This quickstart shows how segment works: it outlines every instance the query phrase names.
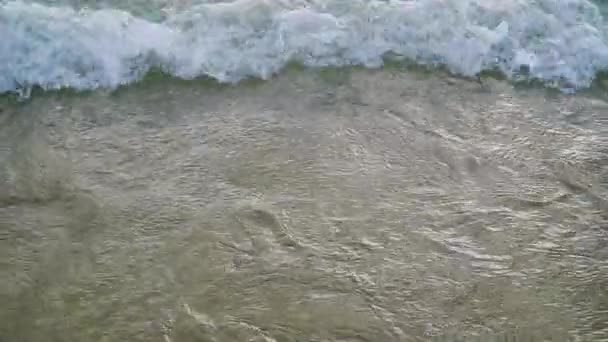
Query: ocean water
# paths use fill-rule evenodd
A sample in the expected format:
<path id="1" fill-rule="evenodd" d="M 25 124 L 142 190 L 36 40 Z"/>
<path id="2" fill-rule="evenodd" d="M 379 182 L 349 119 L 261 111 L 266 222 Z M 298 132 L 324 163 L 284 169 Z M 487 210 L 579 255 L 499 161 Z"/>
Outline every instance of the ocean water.
<path id="1" fill-rule="evenodd" d="M 0 341 L 158 341 L 162 342 L 253 341 L 608 341 L 608 35 L 608 5 L 603 1 L 569 0 L 247 0 L 225 1 L 175 0 L 80 0 L 0 1 Z"/>
<path id="2" fill-rule="evenodd" d="M 201 2 L 192 0 L 170 1 L 66 1 L 28 2 L 3 0 L 0 4 L 0 21 L 3 43 L 0 47 L 0 92 L 17 91 L 26 92 L 34 86 L 50 89 L 65 88 L 85 89 L 110 88 L 139 80 L 153 67 L 176 77 L 190 79 L 205 76 L 224 82 L 235 82 L 250 77 L 268 79 L 292 61 L 313 67 L 361 65 L 367 67 L 380 67 L 387 58 L 435 66 L 440 65 L 457 74 L 474 76 L 485 70 L 498 71 L 512 79 L 537 79 L 550 86 L 569 91 L 585 88 L 608 66 L 608 28 L 602 14 L 601 5 L 585 0 L 521 0 L 515 1 L 481 0 L 250 0 Z"/>

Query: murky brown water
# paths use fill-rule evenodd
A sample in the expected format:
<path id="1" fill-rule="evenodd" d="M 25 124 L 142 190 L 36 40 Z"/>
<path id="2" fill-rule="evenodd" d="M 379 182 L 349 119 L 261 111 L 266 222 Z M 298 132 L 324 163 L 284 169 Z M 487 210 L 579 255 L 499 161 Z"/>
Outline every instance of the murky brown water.
<path id="1" fill-rule="evenodd" d="M 0 341 L 408 341 L 454 336 L 517 336 L 521 339 L 599 341 L 608 339 L 608 103 L 586 96 L 544 95 L 540 89 L 523 93 L 495 80 L 479 83 L 415 72 L 334 70 L 326 72 L 292 71 L 270 82 L 229 87 L 203 87 L 193 82 L 159 81 L 128 87 L 115 94 L 43 95 L 21 106 L 4 104 L 0 119 L 0 208 L 1 278 Z"/>

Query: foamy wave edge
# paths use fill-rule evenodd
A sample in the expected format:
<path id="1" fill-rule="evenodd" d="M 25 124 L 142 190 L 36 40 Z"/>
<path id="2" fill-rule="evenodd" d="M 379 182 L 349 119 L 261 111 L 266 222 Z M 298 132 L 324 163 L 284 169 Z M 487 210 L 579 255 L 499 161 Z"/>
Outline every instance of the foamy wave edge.
<path id="1" fill-rule="evenodd" d="M 568 92 L 589 87 L 598 73 L 608 69 L 608 28 L 597 7 L 586 0 L 468 0 L 238 0 L 230 3 L 202 4 L 170 16 L 161 22 L 148 21 L 117 9 L 77 10 L 66 7 L 52 7 L 18 1 L 0 2 L 0 93 L 17 92 L 27 95 L 32 86 L 47 89 L 73 88 L 79 90 L 113 88 L 139 80 L 151 69 L 158 69 L 177 78 L 191 79 L 203 76 L 222 82 L 237 82 L 248 77 L 267 79 L 291 62 L 316 67 L 361 65 L 367 67 L 380 67 L 387 55 L 426 65 L 440 65 L 459 75 L 474 76 L 485 70 L 499 71 L 511 80 L 535 79 Z"/>

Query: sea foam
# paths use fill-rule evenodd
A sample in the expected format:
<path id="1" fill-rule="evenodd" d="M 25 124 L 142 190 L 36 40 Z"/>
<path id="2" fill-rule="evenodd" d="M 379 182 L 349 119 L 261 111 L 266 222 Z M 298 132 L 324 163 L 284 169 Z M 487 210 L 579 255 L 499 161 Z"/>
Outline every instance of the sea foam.
<path id="1" fill-rule="evenodd" d="M 290 62 L 297 62 L 309 67 L 362 65 L 368 67 L 380 67 L 388 55 L 427 65 L 440 65 L 463 76 L 473 76 L 484 70 L 497 70 L 511 79 L 536 79 L 564 90 L 575 90 L 588 87 L 599 72 L 608 68 L 608 27 L 596 5 L 586 0 L 385 0 L 239 0 L 231 2 L 198 4 L 169 15 L 162 20 L 151 21 L 117 9 L 76 9 L 16 1 L 0 2 L 0 92 L 21 91 L 37 86 L 47 89 L 68 88 L 81 89 L 112 88 L 141 79 L 150 68 L 158 68 L 174 76 L 187 79 L 205 76 L 224 82 L 236 82 L 247 77 L 269 78 Z"/>

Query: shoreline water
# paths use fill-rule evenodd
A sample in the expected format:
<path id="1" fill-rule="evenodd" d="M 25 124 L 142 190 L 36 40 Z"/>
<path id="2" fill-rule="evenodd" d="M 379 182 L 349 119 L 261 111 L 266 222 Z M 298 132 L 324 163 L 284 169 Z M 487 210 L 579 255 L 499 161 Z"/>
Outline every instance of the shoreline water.
<path id="1" fill-rule="evenodd" d="M 606 286 L 608 170 L 606 134 L 608 102 L 584 93 L 568 95 L 541 88 L 518 90 L 511 83 L 490 78 L 481 83 L 442 73 L 398 69 L 290 69 L 269 81 L 225 85 L 204 81 L 179 81 L 163 76 L 112 91 L 51 92 L 6 106 L 0 116 L 0 241 L 8 266 L 0 270 L 7 305 L 0 312 L 0 335 L 30 341 L 48 340 L 225 341 L 369 340 L 414 341 L 453 336 L 509 335 L 599 340 L 608 335 Z"/>
<path id="2" fill-rule="evenodd" d="M 19 90 L 0 93 L 0 99 L 6 105 L 29 101 L 35 97 L 44 96 L 86 96 L 96 92 L 108 94 L 118 94 L 123 91 L 127 91 L 129 87 L 143 87 L 154 84 L 170 82 L 176 84 L 182 84 L 198 88 L 223 89 L 237 87 L 247 87 L 257 85 L 266 82 L 272 82 L 283 75 L 301 72 L 311 72 L 328 81 L 334 78 L 363 70 L 411 73 L 419 77 L 443 77 L 478 83 L 483 87 L 483 83 L 505 82 L 524 93 L 528 90 L 532 90 L 540 96 L 574 96 L 595 97 L 603 100 L 608 98 L 608 73 L 600 72 L 589 88 L 581 89 L 575 92 L 565 92 L 551 86 L 540 80 L 530 79 L 510 80 L 498 71 L 483 71 L 474 78 L 452 73 L 443 66 L 419 64 L 411 61 L 393 61 L 386 59 L 381 67 L 373 68 L 367 68 L 361 65 L 338 67 L 309 67 L 294 62 L 287 65 L 280 71 L 267 79 L 255 77 L 250 77 L 234 82 L 221 82 L 211 77 L 201 76 L 191 79 L 180 78 L 157 69 L 151 70 L 141 79 L 112 88 L 101 88 L 81 90 L 68 87 L 56 89 L 45 89 L 39 86 L 35 86 L 27 90 Z"/>
<path id="3" fill-rule="evenodd" d="M 608 110 L 608 6 L 600 0 L 103 0 L 0 0 L 0 299 L 0 341 L 269 342 L 335 341 L 339 342 L 465 340 L 608 341 Z"/>

